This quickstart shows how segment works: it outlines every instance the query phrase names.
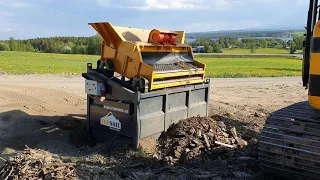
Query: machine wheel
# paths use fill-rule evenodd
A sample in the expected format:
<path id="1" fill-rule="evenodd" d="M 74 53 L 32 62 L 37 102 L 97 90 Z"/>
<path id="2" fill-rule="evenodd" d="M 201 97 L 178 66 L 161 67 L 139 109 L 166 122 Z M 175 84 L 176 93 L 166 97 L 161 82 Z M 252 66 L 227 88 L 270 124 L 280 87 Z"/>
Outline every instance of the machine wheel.
<path id="1" fill-rule="evenodd" d="M 263 128 L 259 142 L 259 164 L 262 171 L 269 174 L 283 177 L 287 177 L 290 179 L 320 179 L 320 112 L 311 107 L 308 102 L 301 102 L 272 113 L 267 119 L 264 128 Z"/>

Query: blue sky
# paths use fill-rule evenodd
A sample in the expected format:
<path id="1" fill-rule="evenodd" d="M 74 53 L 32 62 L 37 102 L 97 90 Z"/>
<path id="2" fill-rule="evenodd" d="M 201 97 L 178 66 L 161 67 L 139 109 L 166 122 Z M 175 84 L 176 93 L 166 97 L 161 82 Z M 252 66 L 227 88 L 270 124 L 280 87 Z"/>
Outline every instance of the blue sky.
<path id="1" fill-rule="evenodd" d="M 0 0 L 0 39 L 3 40 L 13 37 L 17 39 L 22 39 L 40 37 L 63 36 L 90 36 L 96 34 L 95 30 L 88 25 L 88 22 L 103 22 L 107 21 L 119 26 L 127 26 L 150 29 L 157 28 L 175 30 L 184 30 L 187 32 L 196 32 L 226 30 L 235 30 L 259 27 L 263 28 L 278 27 L 299 27 L 303 28 L 305 26 L 309 0 Z"/>

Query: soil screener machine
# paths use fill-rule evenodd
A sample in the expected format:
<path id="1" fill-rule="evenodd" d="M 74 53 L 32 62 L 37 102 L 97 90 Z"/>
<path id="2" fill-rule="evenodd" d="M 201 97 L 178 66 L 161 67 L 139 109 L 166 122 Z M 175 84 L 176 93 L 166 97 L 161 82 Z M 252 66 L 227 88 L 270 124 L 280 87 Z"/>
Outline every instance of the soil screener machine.
<path id="1" fill-rule="evenodd" d="M 88 128 L 89 132 L 97 141 L 102 142 L 109 140 L 117 135 L 128 137 L 133 139 L 134 146 L 138 147 L 139 143 L 139 139 L 151 136 L 158 136 L 172 124 L 184 119 L 194 116 L 208 116 L 208 106 L 210 82 L 205 76 L 205 64 L 199 62 L 195 60 L 190 46 L 184 43 L 185 35 L 185 31 L 174 31 L 154 29 L 152 30 L 114 26 L 108 22 L 100 22 L 98 23 L 88 23 L 103 37 L 103 42 L 101 48 L 101 57 L 97 62 L 96 68 L 93 68 L 92 64 L 88 63 L 87 68 L 87 72 L 82 74 L 85 79 L 85 88 L 87 96 L 87 110 Z"/>

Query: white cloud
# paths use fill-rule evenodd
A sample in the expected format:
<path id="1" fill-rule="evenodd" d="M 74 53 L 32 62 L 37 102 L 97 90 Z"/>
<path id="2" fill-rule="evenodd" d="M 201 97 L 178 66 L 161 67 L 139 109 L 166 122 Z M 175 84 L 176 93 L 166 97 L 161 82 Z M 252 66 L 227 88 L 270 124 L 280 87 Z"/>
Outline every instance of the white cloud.
<path id="1" fill-rule="evenodd" d="M 14 8 L 26 8 L 31 6 L 31 4 L 25 1 L 21 0 L 0 0 L 0 5 L 2 6 Z"/>
<path id="2" fill-rule="evenodd" d="M 5 28 L 4 31 L 9 32 L 10 32 L 14 29 L 10 28 Z"/>
<path id="3" fill-rule="evenodd" d="M 112 8 L 116 7 L 121 8 L 131 8 L 140 7 L 144 5 L 145 3 L 144 1 L 138 0 L 127 0 L 123 1 L 119 0 L 96 0 L 96 2 L 99 6 L 104 7 Z"/>
<path id="4" fill-rule="evenodd" d="M 108 8 L 114 7 L 129 8 L 147 10 L 153 10 L 158 9 L 162 10 L 175 9 L 206 9 L 204 8 L 211 9 L 215 9 L 228 7 L 232 8 L 232 6 L 236 5 L 242 2 L 241 0 L 196 0 L 198 1 L 192 0 L 132 0 L 128 2 L 129 1 L 111 0 L 96 0 L 96 2 L 99 6 L 106 7 L 110 7 Z"/>
<path id="5" fill-rule="evenodd" d="M 305 0 L 297 0 L 297 5 L 309 5 L 309 2 L 311 1 Z"/>
<path id="6" fill-rule="evenodd" d="M 30 6 L 31 5 L 25 2 L 19 1 L 14 1 L 16 2 L 12 2 L 12 3 L 8 5 L 15 8 L 25 8 Z"/>
<path id="7" fill-rule="evenodd" d="M 136 8 L 145 9 L 192 9 L 205 7 L 200 4 L 196 3 L 193 2 L 195 1 L 185 0 L 161 0 L 163 1 L 157 0 L 146 0 L 144 6 L 138 7 Z"/>
<path id="8" fill-rule="evenodd" d="M 268 6 L 272 7 L 281 4 L 281 5 L 286 4 L 292 4 L 292 0 L 234 0 L 96 0 L 96 2 L 99 6 L 113 8 L 113 7 L 126 8 L 138 9 L 145 10 L 154 10 L 183 9 L 189 10 L 192 9 L 199 9 L 218 10 L 223 9 L 246 8 L 250 8 L 250 5 L 255 4 L 255 5 Z M 302 4 L 303 5 L 308 4 L 309 1 L 305 0 L 295 0 L 294 2 L 298 4 Z"/>
<path id="9" fill-rule="evenodd" d="M 3 25 L 1 26 L 0 27 L 0 31 L 3 32 L 12 32 L 13 30 L 10 25 Z"/>
<path id="10" fill-rule="evenodd" d="M 215 21 L 214 23 L 208 22 L 209 23 L 204 22 L 187 24 L 188 25 L 183 26 L 183 30 L 184 29 L 189 32 L 194 32 L 211 31 L 230 30 L 238 30 L 256 27 L 262 25 L 259 21 L 245 21 L 247 20 L 241 21 L 233 21 L 229 20 L 231 21 Z"/>
<path id="11" fill-rule="evenodd" d="M 13 13 L 4 12 L 0 12 L 0 17 L 12 17 L 13 15 Z"/>

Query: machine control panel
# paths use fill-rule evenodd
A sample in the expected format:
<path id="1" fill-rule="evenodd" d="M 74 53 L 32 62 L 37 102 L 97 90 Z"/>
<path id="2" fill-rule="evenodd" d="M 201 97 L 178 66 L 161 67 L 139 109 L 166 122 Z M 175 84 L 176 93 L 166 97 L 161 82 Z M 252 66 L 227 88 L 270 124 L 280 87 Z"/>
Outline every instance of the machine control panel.
<path id="1" fill-rule="evenodd" d="M 94 81 L 92 80 L 87 80 L 86 78 L 85 83 L 85 93 L 91 95 L 101 96 L 104 92 L 105 91 L 105 87 L 103 82 Z"/>

